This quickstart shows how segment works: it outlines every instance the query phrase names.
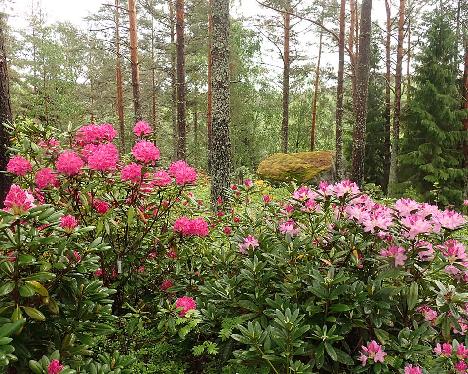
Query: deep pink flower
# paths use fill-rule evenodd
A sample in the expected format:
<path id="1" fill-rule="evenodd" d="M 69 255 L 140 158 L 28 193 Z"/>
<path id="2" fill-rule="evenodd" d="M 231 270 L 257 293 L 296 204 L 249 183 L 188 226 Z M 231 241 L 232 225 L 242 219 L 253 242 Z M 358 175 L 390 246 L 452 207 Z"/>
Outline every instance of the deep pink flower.
<path id="1" fill-rule="evenodd" d="M 34 206 L 34 198 L 32 194 L 25 190 L 21 189 L 18 185 L 12 184 L 4 202 L 5 210 L 11 213 L 16 215 L 20 215 L 26 212 Z"/>
<path id="2" fill-rule="evenodd" d="M 71 215 L 64 215 L 66 216 L 62 216 L 60 220 L 60 227 L 64 229 L 65 231 L 70 233 L 71 232 L 78 226 L 78 222 L 77 222 L 76 218 Z"/>
<path id="3" fill-rule="evenodd" d="M 455 370 L 459 373 L 463 373 L 464 374 L 466 373 L 468 368 L 468 364 L 467 364 L 463 361 L 458 361 L 454 366 Z"/>
<path id="4" fill-rule="evenodd" d="M 64 366 L 60 364 L 60 361 L 56 359 L 53 359 L 49 364 L 47 369 L 47 373 L 50 374 L 58 374 L 63 370 Z"/>
<path id="5" fill-rule="evenodd" d="M 374 363 L 379 362 L 383 363 L 384 362 L 384 358 L 387 354 L 383 351 L 382 346 L 378 344 L 375 340 L 373 340 L 366 345 L 368 346 L 362 346 L 361 349 L 361 354 L 359 358 L 362 364 L 362 367 L 366 365 L 369 358 L 373 360 Z"/>
<path id="6" fill-rule="evenodd" d="M 424 315 L 425 320 L 431 322 L 437 319 L 438 315 L 438 313 L 427 305 L 423 305 L 419 307 L 415 310 Z"/>
<path id="7" fill-rule="evenodd" d="M 110 205 L 106 202 L 102 200 L 96 199 L 94 199 L 93 204 L 94 209 L 100 214 L 104 214 L 110 209 Z"/>
<path id="8" fill-rule="evenodd" d="M 349 194 L 354 195 L 359 194 L 360 192 L 359 188 L 356 183 L 353 182 L 349 180 L 344 180 L 343 182 L 337 183 L 333 186 L 333 191 L 335 195 L 339 198 Z"/>
<path id="9" fill-rule="evenodd" d="M 410 364 L 406 365 L 404 370 L 404 374 L 423 374 L 422 368 L 421 368 L 418 366 L 414 366 Z"/>
<path id="10" fill-rule="evenodd" d="M 103 274 L 103 270 L 100 268 L 98 268 L 94 273 L 95 276 L 97 277 L 101 277 Z"/>
<path id="11" fill-rule="evenodd" d="M 243 243 L 239 244 L 239 251 L 242 253 L 246 253 L 249 248 L 251 248 L 253 249 L 259 246 L 259 242 L 258 241 L 254 236 L 250 235 L 248 235 L 248 236 L 244 238 Z"/>
<path id="12" fill-rule="evenodd" d="M 262 199 L 265 204 L 269 204 L 271 202 L 272 198 L 270 195 L 264 195 L 263 194 Z"/>
<path id="13" fill-rule="evenodd" d="M 51 140 L 41 140 L 38 142 L 38 146 L 47 150 L 48 151 L 54 151 L 58 149 L 60 145 L 60 142 L 54 138 L 49 139 Z"/>
<path id="14" fill-rule="evenodd" d="M 201 236 L 201 237 L 209 235 L 208 223 L 201 217 L 193 219 L 190 219 L 184 216 L 182 216 L 175 221 L 173 228 L 175 232 L 179 232 L 184 236 Z"/>
<path id="15" fill-rule="evenodd" d="M 177 257 L 177 252 L 175 250 L 171 249 L 170 251 L 166 253 L 166 256 L 169 258 L 173 259 L 177 259 L 178 255 Z"/>
<path id="16" fill-rule="evenodd" d="M 223 228 L 223 232 L 227 235 L 229 236 L 230 234 L 231 236 L 232 230 L 230 226 L 226 226 Z"/>
<path id="17" fill-rule="evenodd" d="M 138 183 L 142 181 L 142 166 L 138 164 L 134 163 L 133 163 L 126 165 L 121 171 L 121 179 L 124 181 L 130 181 L 134 183 Z"/>
<path id="18" fill-rule="evenodd" d="M 136 160 L 148 164 L 153 164 L 160 159 L 160 151 L 151 141 L 141 140 L 136 143 L 132 149 L 132 153 Z"/>
<path id="19" fill-rule="evenodd" d="M 79 263 L 81 260 L 81 256 L 79 252 L 75 250 L 73 252 L 73 260 L 77 263 Z"/>
<path id="20" fill-rule="evenodd" d="M 468 199 L 465 199 L 463 203 L 464 206 L 468 206 Z"/>
<path id="21" fill-rule="evenodd" d="M 29 161 L 25 158 L 19 155 L 18 155 L 11 157 L 8 163 L 6 168 L 7 172 L 14 174 L 18 176 L 23 176 L 30 172 L 32 169 L 32 167 Z"/>
<path id="22" fill-rule="evenodd" d="M 244 182 L 244 186 L 247 188 L 251 188 L 253 185 L 253 181 L 250 179 L 245 179 Z"/>
<path id="23" fill-rule="evenodd" d="M 71 176 L 75 175 L 79 173 L 84 164 L 83 160 L 73 151 L 63 151 L 59 156 L 55 164 L 57 170 L 61 173 L 66 175 Z"/>
<path id="24" fill-rule="evenodd" d="M 152 129 L 150 125 L 147 122 L 143 121 L 139 121 L 134 125 L 133 132 L 137 137 L 140 137 L 151 134 L 152 133 Z"/>
<path id="25" fill-rule="evenodd" d="M 184 296 L 177 299 L 175 305 L 177 309 L 182 308 L 182 309 L 179 313 L 179 317 L 184 317 L 188 311 L 196 309 L 197 305 L 194 299 L 190 297 L 186 296 Z"/>
<path id="26" fill-rule="evenodd" d="M 43 189 L 47 187 L 54 187 L 58 186 L 58 180 L 56 175 L 52 169 L 50 168 L 42 168 L 36 172 L 35 179 L 36 186 L 40 189 Z"/>
<path id="27" fill-rule="evenodd" d="M 87 158 L 88 166 L 90 169 L 98 171 L 109 171 L 114 170 L 119 159 L 119 153 L 117 148 L 114 144 L 110 143 L 103 144 L 99 144 L 92 152 Z"/>
<path id="28" fill-rule="evenodd" d="M 160 289 L 163 291 L 165 291 L 173 286 L 173 281 L 169 279 L 166 279 L 165 281 L 164 279 L 160 286 Z"/>
<path id="29" fill-rule="evenodd" d="M 438 342 L 436 346 L 434 349 L 434 353 L 435 353 L 442 356 L 449 357 L 452 355 L 452 345 L 449 343 L 443 343 L 442 345 L 439 343 Z"/>
<path id="30" fill-rule="evenodd" d="M 294 191 L 293 196 L 294 200 L 304 201 L 309 199 L 313 199 L 318 196 L 315 192 L 314 192 L 308 187 L 306 186 L 302 186 L 300 187 Z"/>
<path id="31" fill-rule="evenodd" d="M 153 178 L 152 182 L 153 186 L 164 187 L 172 183 L 172 179 L 169 174 L 165 171 L 163 170 L 159 170 L 153 174 Z"/>
<path id="32" fill-rule="evenodd" d="M 457 348 L 456 354 L 458 359 L 462 360 L 468 358 L 468 347 L 465 347 L 464 344 L 459 344 Z"/>
<path id="33" fill-rule="evenodd" d="M 396 267 L 400 266 L 404 266 L 407 257 L 405 254 L 405 249 L 401 247 L 393 246 L 391 246 L 386 249 L 381 251 L 381 256 L 394 258 L 395 264 Z"/>
<path id="34" fill-rule="evenodd" d="M 177 185 L 182 185 L 191 184 L 195 182 L 197 178 L 197 174 L 194 168 L 190 167 L 184 160 L 180 160 L 171 164 L 168 170 L 170 175 L 175 178 Z"/>
<path id="35" fill-rule="evenodd" d="M 117 136 L 117 132 L 111 124 L 89 124 L 91 125 L 82 126 L 77 132 L 75 138 L 77 144 L 83 146 L 92 143 L 97 144 L 103 142 L 110 142 Z"/>
<path id="36" fill-rule="evenodd" d="M 464 245 L 457 241 L 452 239 L 447 241 L 441 246 L 437 247 L 440 248 L 442 253 L 451 264 L 457 261 L 461 261 L 462 262 L 467 260 L 467 256 Z"/>

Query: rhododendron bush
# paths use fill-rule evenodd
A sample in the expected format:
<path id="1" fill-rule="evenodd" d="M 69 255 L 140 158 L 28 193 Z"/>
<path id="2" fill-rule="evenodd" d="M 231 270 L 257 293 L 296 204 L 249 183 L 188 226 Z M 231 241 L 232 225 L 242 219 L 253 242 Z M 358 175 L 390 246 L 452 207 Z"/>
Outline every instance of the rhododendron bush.
<path id="1" fill-rule="evenodd" d="M 203 191 L 194 187 L 198 173 L 184 161 L 162 161 L 150 125 L 141 121 L 134 126 L 135 143 L 127 155 L 115 147 L 116 133 L 112 125 L 86 125 L 55 140 L 48 129 L 35 128 L 17 130 L 15 148 L 7 169 L 16 178 L 5 202 L 0 225 L 0 319 L 9 327 L 0 333 L 6 343 L 0 343 L 0 365 L 18 359 L 14 367 L 22 369 L 27 365 L 35 374 L 50 371 L 105 372 L 113 362 L 122 372 L 279 373 L 468 373 L 468 261 L 465 217 L 455 211 L 403 198 L 387 204 L 375 200 L 350 181 L 315 186 L 291 186 L 287 196 L 251 179 L 232 187 L 229 202 L 219 201 L 214 214 L 195 196 Z"/>

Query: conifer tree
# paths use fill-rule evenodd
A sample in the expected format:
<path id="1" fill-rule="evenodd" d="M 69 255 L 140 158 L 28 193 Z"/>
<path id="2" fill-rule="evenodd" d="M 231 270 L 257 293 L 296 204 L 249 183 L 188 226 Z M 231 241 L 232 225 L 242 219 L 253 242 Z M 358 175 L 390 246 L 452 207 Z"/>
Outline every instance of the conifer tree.
<path id="1" fill-rule="evenodd" d="M 419 62 L 416 71 L 413 93 L 408 106 L 407 128 L 405 134 L 401 158 L 400 179 L 406 182 L 410 182 L 413 187 L 427 199 L 438 202 L 443 205 L 460 203 L 462 198 L 462 189 L 464 172 L 462 167 L 463 155 L 460 150 L 463 138 L 463 131 L 462 120 L 466 114 L 460 108 L 461 91 L 456 79 L 459 74 L 457 63 L 457 46 L 455 28 L 447 14 L 440 12 L 433 12 L 429 22 L 426 42 L 418 58 Z"/>

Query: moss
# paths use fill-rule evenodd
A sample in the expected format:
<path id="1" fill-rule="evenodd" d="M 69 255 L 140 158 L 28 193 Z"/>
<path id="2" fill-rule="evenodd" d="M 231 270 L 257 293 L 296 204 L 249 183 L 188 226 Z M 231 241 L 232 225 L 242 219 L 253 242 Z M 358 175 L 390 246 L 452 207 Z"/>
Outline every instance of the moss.
<path id="1" fill-rule="evenodd" d="M 286 154 L 282 153 L 272 154 L 260 163 L 257 170 L 257 174 L 264 179 L 276 182 L 283 182 L 296 181 L 300 183 L 304 183 L 312 181 L 324 173 L 333 173 L 334 165 L 334 152 L 328 151 L 316 151 L 312 152 L 306 152 Z"/>

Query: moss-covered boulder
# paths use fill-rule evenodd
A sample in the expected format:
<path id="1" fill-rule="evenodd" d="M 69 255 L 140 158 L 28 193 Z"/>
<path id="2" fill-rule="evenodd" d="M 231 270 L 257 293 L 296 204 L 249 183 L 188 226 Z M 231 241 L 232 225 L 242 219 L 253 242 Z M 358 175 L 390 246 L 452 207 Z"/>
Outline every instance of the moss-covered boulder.
<path id="1" fill-rule="evenodd" d="M 335 153 L 331 151 L 315 151 L 313 152 L 289 153 L 290 154 L 279 153 L 273 154 L 269 156 L 260 163 L 257 169 L 257 173 L 260 178 L 273 182 L 284 182 L 295 181 L 299 183 L 316 183 L 322 180 L 333 180 L 335 175 L 334 163 Z"/>

